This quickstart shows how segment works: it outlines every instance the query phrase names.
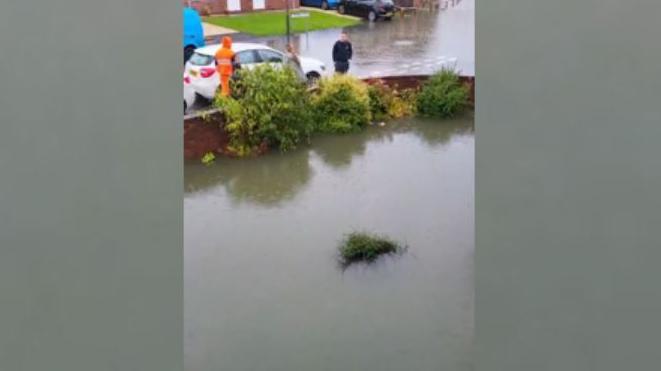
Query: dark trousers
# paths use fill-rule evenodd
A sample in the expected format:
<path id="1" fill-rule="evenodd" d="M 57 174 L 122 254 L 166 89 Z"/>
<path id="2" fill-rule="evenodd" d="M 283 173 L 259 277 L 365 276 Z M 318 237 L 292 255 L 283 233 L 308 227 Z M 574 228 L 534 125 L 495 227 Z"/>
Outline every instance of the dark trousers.
<path id="1" fill-rule="evenodd" d="M 346 73 L 349 69 L 349 63 L 348 61 L 346 62 L 335 62 L 335 72 L 338 73 L 342 74 Z"/>

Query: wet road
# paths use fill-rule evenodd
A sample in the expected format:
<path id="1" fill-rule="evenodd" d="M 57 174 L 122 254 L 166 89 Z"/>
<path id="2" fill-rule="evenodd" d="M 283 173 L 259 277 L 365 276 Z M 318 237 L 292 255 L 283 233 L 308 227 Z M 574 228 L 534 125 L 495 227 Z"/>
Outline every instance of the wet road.
<path id="1" fill-rule="evenodd" d="M 372 23 L 365 22 L 357 26 L 345 28 L 354 46 L 354 57 L 350 72 L 360 77 L 397 75 L 426 74 L 436 71 L 443 65 L 453 66 L 463 75 L 474 76 L 474 0 L 462 0 L 453 6 L 449 3 L 445 8 L 435 12 L 421 11 L 401 17 L 397 16 L 391 21 L 383 21 Z M 342 29 L 330 29 L 294 35 L 292 41 L 302 56 L 312 57 L 324 61 L 328 67 L 332 68 L 331 50 Z M 270 37 L 255 37 L 239 34 L 232 37 L 237 41 L 247 41 L 263 43 L 283 51 L 286 44 L 286 36 Z"/>

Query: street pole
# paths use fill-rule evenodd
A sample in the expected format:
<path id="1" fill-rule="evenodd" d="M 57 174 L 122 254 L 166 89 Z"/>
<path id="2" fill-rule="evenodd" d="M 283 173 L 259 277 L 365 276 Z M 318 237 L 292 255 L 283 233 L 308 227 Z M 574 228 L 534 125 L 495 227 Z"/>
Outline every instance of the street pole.
<path id="1" fill-rule="evenodd" d="M 287 45 L 291 44 L 290 43 L 290 9 L 289 0 L 285 0 L 286 4 L 286 35 Z"/>

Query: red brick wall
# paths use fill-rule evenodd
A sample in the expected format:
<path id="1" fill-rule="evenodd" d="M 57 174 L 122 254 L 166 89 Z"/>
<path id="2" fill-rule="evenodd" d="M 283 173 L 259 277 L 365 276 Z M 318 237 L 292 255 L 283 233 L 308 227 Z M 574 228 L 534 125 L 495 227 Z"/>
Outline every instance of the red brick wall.
<path id="1" fill-rule="evenodd" d="M 210 10 L 211 13 L 224 13 L 226 10 L 226 0 L 191 0 L 190 3 L 191 7 L 195 9 L 199 12 L 206 7 Z M 188 5 L 188 0 L 182 0 L 183 5 Z"/>
<path id="2" fill-rule="evenodd" d="M 221 153 L 229 142 L 229 138 L 219 123 L 220 117 L 217 113 L 210 116 L 210 123 L 198 117 L 184 120 L 184 158 L 187 160 L 200 160 L 207 152 Z"/>
<path id="3" fill-rule="evenodd" d="M 253 5 L 253 1 L 251 0 L 241 0 L 241 12 L 248 12 L 253 10 L 252 3 Z"/>
<path id="4" fill-rule="evenodd" d="M 373 84 L 379 81 L 392 88 L 405 89 L 417 89 L 430 77 L 427 75 L 411 75 L 409 76 L 394 76 L 378 78 L 368 78 L 363 80 L 369 84 Z M 459 80 L 469 86 L 469 99 L 471 103 L 475 102 L 475 76 L 459 76 Z"/>
<path id="5" fill-rule="evenodd" d="M 212 14 L 221 14 L 227 12 L 227 0 L 191 0 L 191 6 L 199 11 L 207 5 Z M 266 10 L 284 10 L 286 7 L 286 0 L 265 0 L 265 4 Z M 241 0 L 241 12 L 248 12 L 253 11 L 253 0 Z M 290 6 L 297 9 L 300 5 L 300 0 L 290 0 Z M 183 5 L 187 5 L 189 1 L 185 0 L 182 0 Z"/>
<path id="6" fill-rule="evenodd" d="M 277 10 L 286 9 L 286 4 L 285 0 L 266 0 L 266 9 L 269 10 Z M 292 8 L 296 8 L 300 6 L 300 1 L 298 0 L 290 0 L 290 7 Z"/>

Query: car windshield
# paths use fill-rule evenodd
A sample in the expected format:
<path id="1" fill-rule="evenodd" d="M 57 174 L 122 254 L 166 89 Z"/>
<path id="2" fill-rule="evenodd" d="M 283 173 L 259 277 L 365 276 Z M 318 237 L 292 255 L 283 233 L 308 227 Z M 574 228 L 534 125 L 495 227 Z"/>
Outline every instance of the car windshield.
<path id="1" fill-rule="evenodd" d="M 189 60 L 189 61 L 192 65 L 201 66 L 207 66 L 213 63 L 214 59 L 212 56 L 202 54 L 198 53 L 194 53 Z"/>

